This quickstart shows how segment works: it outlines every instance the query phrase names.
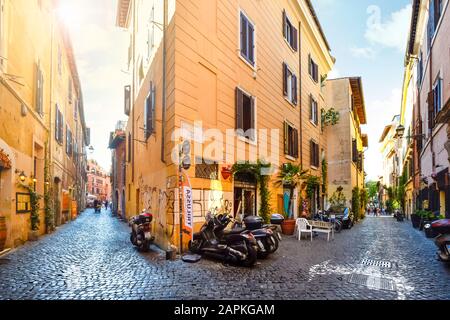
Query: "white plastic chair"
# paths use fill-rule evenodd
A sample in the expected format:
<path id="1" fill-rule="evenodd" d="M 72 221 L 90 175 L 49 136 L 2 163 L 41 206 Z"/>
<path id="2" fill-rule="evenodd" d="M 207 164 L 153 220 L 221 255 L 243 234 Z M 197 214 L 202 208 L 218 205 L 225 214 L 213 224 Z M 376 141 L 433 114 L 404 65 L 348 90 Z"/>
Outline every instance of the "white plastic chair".
<path id="1" fill-rule="evenodd" d="M 298 218 L 296 221 L 296 226 L 295 228 L 297 232 L 299 242 L 301 239 L 301 234 L 304 233 L 309 233 L 311 237 L 311 243 L 313 240 L 313 229 L 306 219 L 302 218 Z M 309 230 L 308 228 L 309 226 Z"/>

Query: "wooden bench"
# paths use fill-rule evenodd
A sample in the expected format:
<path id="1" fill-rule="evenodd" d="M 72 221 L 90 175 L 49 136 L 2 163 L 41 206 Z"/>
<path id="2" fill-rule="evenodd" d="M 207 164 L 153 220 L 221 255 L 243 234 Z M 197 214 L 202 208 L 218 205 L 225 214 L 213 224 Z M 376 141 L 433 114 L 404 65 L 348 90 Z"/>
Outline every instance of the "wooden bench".
<path id="1" fill-rule="evenodd" d="M 331 233 L 333 241 L 334 239 L 334 228 L 333 224 L 329 222 L 319 221 L 308 221 L 308 223 L 312 226 L 313 230 L 313 232 L 324 233 L 328 234 L 327 235 L 327 240 L 329 243 Z"/>

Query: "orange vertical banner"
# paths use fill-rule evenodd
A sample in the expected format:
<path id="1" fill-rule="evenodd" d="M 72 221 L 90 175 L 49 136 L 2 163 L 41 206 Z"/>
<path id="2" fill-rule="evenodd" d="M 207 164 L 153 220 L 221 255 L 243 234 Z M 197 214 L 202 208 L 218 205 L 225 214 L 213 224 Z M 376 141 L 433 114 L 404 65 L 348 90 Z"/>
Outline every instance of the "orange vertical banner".
<path id="1" fill-rule="evenodd" d="M 191 240 L 193 239 L 194 222 L 193 211 L 193 192 L 189 177 L 185 170 L 181 168 L 181 185 L 183 197 L 183 214 L 184 226 L 182 226 L 184 229 L 184 233 L 189 235 L 188 239 Z"/>

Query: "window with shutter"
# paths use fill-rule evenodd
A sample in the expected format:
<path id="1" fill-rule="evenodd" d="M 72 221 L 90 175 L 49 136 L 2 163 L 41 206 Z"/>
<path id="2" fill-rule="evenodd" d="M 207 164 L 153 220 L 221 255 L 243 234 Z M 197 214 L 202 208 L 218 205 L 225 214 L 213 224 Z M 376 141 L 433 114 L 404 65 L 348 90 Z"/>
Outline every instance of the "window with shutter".
<path id="1" fill-rule="evenodd" d="M 153 83 L 151 81 L 150 86 L 149 93 L 146 99 L 144 109 L 144 121 L 145 137 L 146 141 L 151 135 L 155 133 L 155 101 L 154 97 L 155 93 L 155 89 Z"/>
<path id="2" fill-rule="evenodd" d="M 286 155 L 294 158 L 298 158 L 298 141 L 299 143 L 298 134 L 298 130 L 288 123 L 286 121 L 284 124 L 284 135 L 285 153 Z"/>
<path id="3" fill-rule="evenodd" d="M 319 117 L 318 112 L 318 102 L 314 99 L 312 95 L 310 97 L 310 121 L 316 125 L 318 125 Z"/>
<path id="4" fill-rule="evenodd" d="M 298 90 L 297 83 L 297 78 L 295 74 L 289 68 L 286 63 L 283 63 L 283 92 L 288 101 L 295 105 L 297 105 L 298 100 L 298 96 L 297 91 Z"/>
<path id="5" fill-rule="evenodd" d="M 352 141 L 352 160 L 356 165 L 358 162 L 358 156 L 357 141 L 358 140 L 354 139 Z"/>
<path id="6" fill-rule="evenodd" d="M 55 140 L 58 141 L 59 141 L 59 119 L 60 121 L 59 114 L 59 109 L 57 105 L 54 106 L 56 106 L 55 115 Z"/>
<path id="7" fill-rule="evenodd" d="M 42 70 L 40 68 L 38 63 L 36 66 L 36 91 L 35 102 L 36 108 L 35 108 L 37 113 L 42 116 L 43 114 L 43 84 L 44 82 Z"/>
<path id="8" fill-rule="evenodd" d="M 435 113 L 434 115 L 435 109 L 435 94 L 434 90 L 433 90 L 429 92 L 427 101 L 428 105 L 428 130 L 431 131 L 434 127 L 434 123 Z"/>
<path id="9" fill-rule="evenodd" d="M 319 81 L 319 73 L 318 66 L 314 61 L 311 56 L 311 53 L 309 56 L 309 73 L 314 82 L 318 83 Z"/>
<path id="10" fill-rule="evenodd" d="M 236 128 L 239 134 L 252 141 L 256 141 L 256 131 L 255 133 L 256 125 L 256 117 L 255 102 L 255 98 L 245 93 L 237 87 L 236 90 Z"/>
<path id="11" fill-rule="evenodd" d="M 249 63 L 253 66 L 255 65 L 255 30 L 254 26 L 242 11 L 240 14 L 240 48 L 241 56 Z"/>
<path id="12" fill-rule="evenodd" d="M 287 11 L 283 10 L 283 33 L 284 37 L 294 51 L 298 51 L 298 32 L 287 16 L 286 12 Z"/>
<path id="13" fill-rule="evenodd" d="M 319 156 L 320 158 L 319 151 L 319 145 L 312 140 L 310 142 L 310 163 L 312 167 L 317 168 L 319 167 Z"/>
<path id="14" fill-rule="evenodd" d="M 131 87 L 132 86 L 128 85 L 124 87 L 124 111 L 125 115 L 130 116 L 131 106 Z"/>

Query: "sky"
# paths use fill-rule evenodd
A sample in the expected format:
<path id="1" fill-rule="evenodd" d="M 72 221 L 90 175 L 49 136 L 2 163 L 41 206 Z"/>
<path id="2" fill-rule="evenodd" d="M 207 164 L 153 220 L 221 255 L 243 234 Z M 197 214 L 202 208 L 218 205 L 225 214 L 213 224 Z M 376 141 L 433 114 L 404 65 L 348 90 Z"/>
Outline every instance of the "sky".
<path id="1" fill-rule="evenodd" d="M 368 123 L 362 130 L 369 135 L 369 148 L 366 153 L 366 163 L 365 167 L 369 180 L 377 180 L 382 172 L 380 146 L 378 142 L 384 128 L 400 111 L 403 65 L 410 22 L 411 8 L 411 0 L 312 0 L 328 41 L 332 50 L 332 54 L 337 60 L 334 70 L 329 74 L 329 78 L 352 76 L 362 76 Z M 59 13 L 70 29 L 83 90 L 85 114 L 87 124 L 91 129 L 91 142 L 95 149 L 91 157 L 95 159 L 106 169 L 110 170 L 111 156 L 108 146 L 109 132 L 113 131 L 118 120 L 126 120 L 123 111 L 123 86 L 127 84 L 129 75 L 124 71 L 129 37 L 125 31 L 115 27 L 115 21 L 117 0 L 61 0 L 61 6 Z"/>

